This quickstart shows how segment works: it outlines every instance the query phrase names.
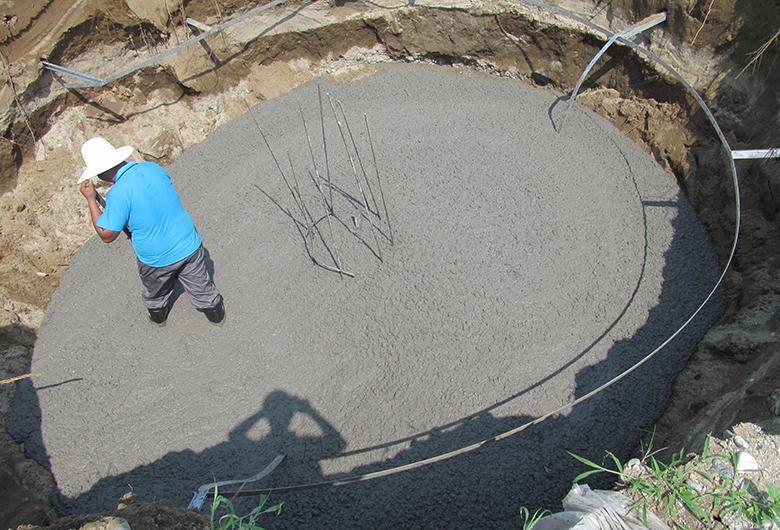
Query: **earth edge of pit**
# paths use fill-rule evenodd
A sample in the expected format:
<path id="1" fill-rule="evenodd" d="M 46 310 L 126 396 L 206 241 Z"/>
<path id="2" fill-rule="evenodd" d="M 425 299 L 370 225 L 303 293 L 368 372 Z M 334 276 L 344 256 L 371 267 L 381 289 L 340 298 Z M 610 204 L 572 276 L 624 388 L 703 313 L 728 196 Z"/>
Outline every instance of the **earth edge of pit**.
<path id="1" fill-rule="evenodd" d="M 142 50 L 189 39 L 181 27 L 154 17 L 142 22 L 137 11 L 116 9 L 106 18 L 104 2 L 53 1 L 22 30 L 23 16 L 16 20 L 18 35 L 1 44 L 3 87 L 0 92 L 3 138 L 0 142 L 1 229 L 2 325 L 3 378 L 25 374 L 43 312 L 71 255 L 92 234 L 84 207 L 76 194 L 59 193 L 76 184 L 80 143 L 98 132 L 118 144 L 135 144 L 144 159 L 168 163 L 215 128 L 245 111 L 239 93 L 251 103 L 278 95 L 318 75 L 330 74 L 347 82 L 372 73 L 373 64 L 391 60 L 429 61 L 513 76 L 566 93 L 606 39 L 555 16 L 502 2 L 466 3 L 387 10 L 365 4 L 285 4 L 289 23 L 254 41 L 242 34 L 243 23 L 226 39 L 214 35 L 208 41 L 217 57 L 229 58 L 217 69 L 199 46 L 170 62 L 147 68 L 103 88 L 67 93 L 39 63 L 39 58 L 92 73 L 110 56 L 112 72 L 139 60 L 128 48 Z M 780 208 L 780 174 L 772 161 L 739 164 L 743 213 L 741 237 L 734 263 L 725 278 L 729 308 L 720 323 L 711 329 L 678 379 L 666 414 L 658 422 L 654 440 L 673 450 L 697 448 L 709 431 L 721 436 L 724 429 L 741 422 L 763 423 L 775 418 L 778 384 L 777 355 L 777 213 Z M 772 63 L 778 52 L 776 42 L 746 71 L 738 75 L 780 26 L 780 9 L 750 1 L 626 2 L 558 4 L 615 31 L 658 11 L 667 10 L 666 27 L 645 34 L 645 46 L 680 70 L 710 105 L 733 149 L 777 147 L 778 74 Z M 588 80 L 578 101 L 598 112 L 651 154 L 683 188 L 709 232 L 722 261 L 729 253 L 734 224 L 733 199 L 719 143 L 683 88 L 624 48 L 612 48 L 602 60 L 610 66 Z M 4 480 L 19 497 L 38 497 L 38 518 L 48 508 L 44 499 L 54 484 L 3 431 Z M 212 1 L 189 2 L 186 15 L 213 25 L 238 15 L 237 2 L 220 2 L 225 12 L 215 16 Z M 13 395 L 13 385 L 1 386 L 3 414 Z M 277 10 L 257 17 L 258 26 L 280 17 Z M 58 25 L 45 24 L 58 8 L 66 14 Z M 167 109 L 165 119 L 143 110 Z M 240 56 L 234 50 L 250 41 Z M 199 117 L 182 128 L 182 120 Z"/>

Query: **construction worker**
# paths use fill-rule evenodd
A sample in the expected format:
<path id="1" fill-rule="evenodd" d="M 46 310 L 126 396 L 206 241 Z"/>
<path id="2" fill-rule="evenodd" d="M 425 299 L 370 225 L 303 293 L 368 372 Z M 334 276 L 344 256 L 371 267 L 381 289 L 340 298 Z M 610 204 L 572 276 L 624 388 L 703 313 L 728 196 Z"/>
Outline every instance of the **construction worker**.
<path id="1" fill-rule="evenodd" d="M 137 163 L 128 159 L 134 150 L 131 145 L 117 149 L 105 139 L 97 137 L 86 142 L 80 150 L 87 167 L 79 180 L 80 190 L 87 200 L 93 224 L 98 235 L 106 243 L 112 243 L 123 230 L 130 236 L 138 261 L 139 272 L 143 286 L 142 299 L 152 322 L 164 326 L 170 310 L 170 297 L 177 279 L 185 289 L 193 306 L 204 314 L 210 322 L 217 324 L 223 321 L 225 314 L 224 302 L 206 268 L 204 260 L 205 252 L 201 238 L 194 226 L 192 219 L 184 208 L 168 174 L 161 166 L 152 162 Z M 113 184 L 107 195 L 101 212 L 98 195 L 91 179 L 96 177 Z"/>

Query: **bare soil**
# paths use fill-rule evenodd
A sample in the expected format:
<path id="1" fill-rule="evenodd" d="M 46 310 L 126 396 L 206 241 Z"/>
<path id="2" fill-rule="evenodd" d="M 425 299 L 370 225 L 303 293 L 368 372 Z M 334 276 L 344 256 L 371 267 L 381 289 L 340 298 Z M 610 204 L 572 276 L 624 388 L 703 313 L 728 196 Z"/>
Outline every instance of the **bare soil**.
<path id="1" fill-rule="evenodd" d="M 0 132 L 0 290 L 4 307 L 0 315 L 0 379 L 25 374 L 46 307 L 71 256 L 93 234 L 83 200 L 74 187 L 81 168 L 80 145 L 91 136 L 102 134 L 117 145 L 135 144 L 140 158 L 166 163 L 245 110 L 245 104 L 277 96 L 314 77 L 328 73 L 346 81 L 362 77 L 381 61 L 414 60 L 466 65 L 568 92 L 605 39 L 536 10 L 495 3 L 441 8 L 398 6 L 388 9 L 358 2 L 304 4 L 295 0 L 177 54 L 169 60 L 149 66 L 104 87 L 66 90 L 40 63 L 42 59 L 101 77 L 174 46 L 194 35 L 182 24 L 186 16 L 213 26 L 258 4 L 236 0 L 161 1 L 156 9 L 100 0 L 56 0 L 33 2 L 0 1 Z M 726 283 L 729 307 L 721 322 L 711 330 L 679 378 L 666 414 L 658 423 L 656 437 L 674 449 L 696 447 L 708 432 L 720 433 L 736 423 L 770 421 L 778 411 L 778 273 L 780 174 L 776 161 L 741 162 L 742 235 Z M 780 7 L 755 0 L 620 1 L 560 4 L 616 31 L 661 9 L 669 11 L 664 30 L 651 33 L 646 44 L 658 55 L 677 66 L 711 106 L 734 149 L 777 147 L 778 83 L 776 30 L 780 27 Z M 598 65 L 578 101 L 600 113 L 654 157 L 681 186 L 704 223 L 724 264 L 731 248 L 735 218 L 729 180 L 720 147 L 701 114 L 680 85 L 622 48 L 613 48 Z M 55 487 L 49 474 L 29 459 L 2 429 L 2 450 L 0 525 L 41 524 L 54 519 L 46 497 Z M 200 528 L 204 521 L 194 519 L 189 527 L 159 522 L 170 506 L 126 517 L 133 528 Z M 15 386 L 0 385 L 0 410 L 5 418 Z M 82 523 L 70 521 L 54 528 L 70 528 Z"/>

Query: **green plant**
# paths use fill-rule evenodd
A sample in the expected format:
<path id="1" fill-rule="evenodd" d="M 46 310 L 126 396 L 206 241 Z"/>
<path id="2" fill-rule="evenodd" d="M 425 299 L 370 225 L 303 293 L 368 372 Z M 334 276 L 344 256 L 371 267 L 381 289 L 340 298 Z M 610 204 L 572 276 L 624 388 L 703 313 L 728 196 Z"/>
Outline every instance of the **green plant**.
<path id="1" fill-rule="evenodd" d="M 630 483 L 630 491 L 654 499 L 656 503 L 666 514 L 670 515 L 679 503 L 700 520 L 711 522 L 710 518 L 704 510 L 697 504 L 700 494 L 695 488 L 686 481 L 687 471 L 682 465 L 683 461 L 683 451 L 673 456 L 670 464 L 665 464 L 654 458 L 653 454 L 645 453 L 642 460 L 647 463 L 648 474 Z M 612 470 L 582 457 L 569 453 L 572 457 L 593 468 L 577 476 L 573 482 L 577 482 L 595 473 L 602 472 L 612 473 L 620 477 L 624 477 L 624 467 L 613 453 L 606 452 L 616 466 L 616 470 Z M 647 525 L 647 503 L 641 505 L 643 512 L 643 520 Z"/>
<path id="2" fill-rule="evenodd" d="M 662 510 L 677 528 L 687 528 L 674 513 L 680 505 L 698 521 L 708 526 L 712 525 L 715 519 L 736 512 L 755 525 L 769 520 L 780 526 L 780 492 L 774 484 L 766 483 L 767 493 L 760 494 L 752 481 L 737 478 L 733 471 L 736 467 L 736 455 L 725 456 L 710 453 L 711 437 L 707 436 L 701 455 L 691 455 L 686 459 L 682 450 L 672 456 L 668 465 L 658 461 L 648 447 L 641 460 L 642 472 L 629 480 L 628 493 L 643 500 L 632 508 L 642 507 L 645 525 L 647 523 L 648 501 Z M 627 469 L 613 453 L 607 451 L 606 455 L 611 459 L 615 470 L 569 452 L 575 459 L 591 468 L 574 478 L 574 484 L 595 473 L 606 472 L 626 480 Z M 702 480 L 704 485 L 688 478 L 694 476 Z M 718 472 L 711 473 L 711 468 Z"/>
<path id="3" fill-rule="evenodd" d="M 526 507 L 520 507 L 520 513 L 524 520 L 522 530 L 532 530 L 536 524 L 540 519 L 546 515 L 552 513 L 548 510 L 538 509 L 532 516 L 530 512 Z"/>
<path id="4" fill-rule="evenodd" d="M 265 506 L 268 500 L 269 495 L 261 495 L 259 505 L 248 514 L 244 516 L 238 516 L 235 512 L 235 508 L 231 500 L 219 495 L 217 488 L 215 486 L 215 495 L 211 510 L 210 519 L 210 530 L 232 530 L 236 529 L 257 530 L 265 530 L 256 524 L 257 518 L 261 515 L 274 512 L 278 515 L 281 511 L 283 502 L 267 508 Z M 221 511 L 225 511 L 224 515 L 218 515 Z"/>
<path id="5" fill-rule="evenodd" d="M 765 502 L 761 502 L 754 499 L 747 491 L 747 483 L 744 482 L 737 487 L 723 495 L 722 500 L 725 501 L 724 514 L 731 513 L 737 511 L 741 512 L 751 523 L 760 524 L 766 521 L 771 521 L 776 525 L 780 525 L 780 508 L 778 504 L 780 497 L 777 487 L 772 484 L 767 484 L 768 495 L 769 499 Z"/>

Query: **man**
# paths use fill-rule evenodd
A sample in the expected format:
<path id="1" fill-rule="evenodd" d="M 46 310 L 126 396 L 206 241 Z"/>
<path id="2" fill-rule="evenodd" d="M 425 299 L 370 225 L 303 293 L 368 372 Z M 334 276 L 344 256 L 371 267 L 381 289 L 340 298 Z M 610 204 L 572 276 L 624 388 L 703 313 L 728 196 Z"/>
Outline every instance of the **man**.
<path id="1" fill-rule="evenodd" d="M 93 224 L 98 235 L 107 243 L 113 242 L 123 230 L 128 230 L 138 261 L 139 273 L 144 287 L 142 298 L 152 322 L 164 325 L 170 309 L 169 301 L 176 279 L 180 281 L 196 309 L 204 313 L 210 322 L 218 324 L 224 319 L 225 311 L 223 299 L 208 273 L 204 262 L 205 250 L 189 214 L 183 207 L 169 175 L 161 166 L 151 162 L 138 163 L 127 160 L 134 150 L 131 145 L 117 149 L 103 138 L 93 138 L 82 145 L 82 155 L 87 167 L 79 180 L 80 190 L 87 200 Z M 102 212 L 97 201 L 97 194 L 91 179 L 96 177 L 113 184 L 107 195 Z"/>

